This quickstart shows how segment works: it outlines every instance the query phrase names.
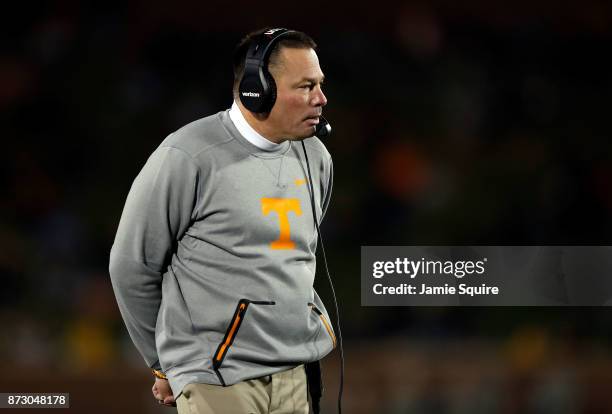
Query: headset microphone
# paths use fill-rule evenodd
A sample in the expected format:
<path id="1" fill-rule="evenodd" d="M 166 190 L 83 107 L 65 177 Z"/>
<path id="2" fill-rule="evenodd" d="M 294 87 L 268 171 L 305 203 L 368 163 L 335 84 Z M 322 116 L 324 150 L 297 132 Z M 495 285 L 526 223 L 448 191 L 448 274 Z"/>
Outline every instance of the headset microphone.
<path id="1" fill-rule="evenodd" d="M 319 138 L 326 138 L 330 136 L 332 128 L 328 121 L 322 116 L 320 116 L 319 119 L 319 124 L 316 126 L 314 135 L 318 137 Z"/>

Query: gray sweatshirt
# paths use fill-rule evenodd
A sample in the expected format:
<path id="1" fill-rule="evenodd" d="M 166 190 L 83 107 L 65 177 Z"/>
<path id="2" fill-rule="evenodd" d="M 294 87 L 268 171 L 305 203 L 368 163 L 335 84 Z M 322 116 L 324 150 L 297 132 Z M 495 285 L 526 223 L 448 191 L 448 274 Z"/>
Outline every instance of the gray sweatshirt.
<path id="1" fill-rule="evenodd" d="M 263 151 L 242 137 L 225 111 L 188 124 L 166 138 L 149 158 L 130 189 L 111 251 L 109 270 L 118 305 L 131 338 L 149 366 L 165 372 L 176 398 L 188 383 L 227 385 L 289 369 L 300 364 L 321 359 L 335 347 L 336 339 L 325 308 L 313 288 L 317 238 L 309 196 L 308 176 L 301 143 L 286 141 L 271 151 Z M 332 163 L 330 155 L 317 137 L 305 140 L 312 174 L 317 218 L 322 219 L 329 202 L 332 185 Z"/>

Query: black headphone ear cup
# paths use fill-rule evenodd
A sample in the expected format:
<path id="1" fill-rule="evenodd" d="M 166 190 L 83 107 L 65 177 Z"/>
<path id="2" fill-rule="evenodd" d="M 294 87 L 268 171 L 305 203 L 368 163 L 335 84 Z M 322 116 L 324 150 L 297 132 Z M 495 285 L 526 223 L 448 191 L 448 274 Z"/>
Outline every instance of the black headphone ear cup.
<path id="1" fill-rule="evenodd" d="M 265 69 L 264 74 L 269 88 L 266 100 L 266 112 L 270 112 L 273 107 L 275 103 L 277 96 L 277 90 L 275 81 L 271 74 Z"/>

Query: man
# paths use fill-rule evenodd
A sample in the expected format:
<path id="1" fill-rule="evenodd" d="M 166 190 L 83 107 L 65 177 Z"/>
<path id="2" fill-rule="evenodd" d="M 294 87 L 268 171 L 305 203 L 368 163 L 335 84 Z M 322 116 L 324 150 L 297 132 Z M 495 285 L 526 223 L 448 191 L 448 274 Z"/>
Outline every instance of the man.
<path id="1" fill-rule="evenodd" d="M 327 100 L 321 88 L 324 79 L 312 39 L 303 33 L 279 29 L 250 33 L 237 47 L 234 62 L 234 100 L 233 108 L 188 124 L 166 138 L 147 161 L 129 192 L 112 250 L 109 269 L 119 307 L 133 341 L 156 377 L 152 393 L 161 404 L 178 406 L 178 412 L 251 413 L 308 413 L 304 364 L 321 359 L 335 347 L 336 339 L 325 308 L 313 288 L 317 237 L 310 197 L 312 187 L 317 220 L 321 220 L 329 203 L 332 184 L 332 159 L 320 140 L 313 136 Z M 268 93 L 263 112 L 248 110 L 243 102 L 253 109 L 251 99 L 261 93 L 247 90 L 257 62 L 252 55 L 268 49 L 261 60 L 265 77 L 277 91 Z M 307 154 L 313 183 L 308 181 Z M 305 140 L 306 154 L 298 141 Z"/>

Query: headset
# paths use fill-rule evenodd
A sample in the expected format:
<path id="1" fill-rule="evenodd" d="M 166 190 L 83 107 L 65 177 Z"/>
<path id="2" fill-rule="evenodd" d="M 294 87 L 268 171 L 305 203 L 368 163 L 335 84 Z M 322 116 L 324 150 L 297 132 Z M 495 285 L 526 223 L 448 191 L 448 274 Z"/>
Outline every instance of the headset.
<path id="1" fill-rule="evenodd" d="M 239 86 L 239 97 L 245 108 L 254 113 L 263 113 L 270 112 L 276 100 L 276 84 L 268 69 L 268 61 L 275 44 L 288 35 L 297 32 L 283 28 L 274 28 L 265 31 L 251 43 L 245 57 L 244 73 Z M 338 413 L 341 414 L 341 403 L 344 379 L 344 357 L 338 305 L 332 280 L 328 268 L 324 246 L 315 207 L 313 182 L 304 140 L 301 141 L 307 168 L 310 194 L 311 208 L 324 263 L 334 302 L 336 314 L 336 322 L 338 333 L 338 341 L 340 353 L 340 381 L 338 397 Z M 320 138 L 328 137 L 331 133 L 331 125 L 320 115 L 319 122 L 314 129 L 314 135 Z M 322 388 L 320 376 L 320 369 L 317 364 L 315 376 L 319 377 L 319 384 L 320 389 L 318 398 L 311 394 L 314 412 L 319 413 L 319 400 L 322 393 Z"/>
<path id="2" fill-rule="evenodd" d="M 263 113 L 270 112 L 275 103 L 277 94 L 276 84 L 268 69 L 269 58 L 276 43 L 286 36 L 297 32 L 283 28 L 274 28 L 264 32 L 256 39 L 250 45 L 245 58 L 244 73 L 239 86 L 239 95 L 241 102 L 245 108 L 254 113 Z M 331 132 L 331 127 L 324 117 L 320 116 L 320 123 L 316 126 L 314 135 L 323 138 L 329 136 Z"/>

